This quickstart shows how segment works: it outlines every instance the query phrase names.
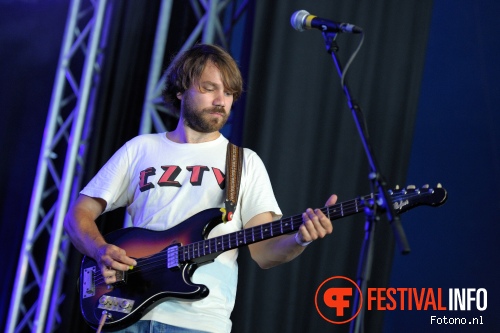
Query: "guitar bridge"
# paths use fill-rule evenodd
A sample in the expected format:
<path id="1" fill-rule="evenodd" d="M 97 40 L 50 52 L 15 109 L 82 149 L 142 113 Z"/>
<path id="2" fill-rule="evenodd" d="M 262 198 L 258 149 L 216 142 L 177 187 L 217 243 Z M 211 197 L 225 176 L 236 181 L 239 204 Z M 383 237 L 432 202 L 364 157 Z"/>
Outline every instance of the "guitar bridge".
<path id="1" fill-rule="evenodd" d="M 82 284 L 83 282 L 82 289 L 82 298 L 86 298 L 91 297 L 95 295 L 95 282 L 94 277 L 96 269 L 96 265 L 91 267 L 83 269 L 82 280 Z"/>

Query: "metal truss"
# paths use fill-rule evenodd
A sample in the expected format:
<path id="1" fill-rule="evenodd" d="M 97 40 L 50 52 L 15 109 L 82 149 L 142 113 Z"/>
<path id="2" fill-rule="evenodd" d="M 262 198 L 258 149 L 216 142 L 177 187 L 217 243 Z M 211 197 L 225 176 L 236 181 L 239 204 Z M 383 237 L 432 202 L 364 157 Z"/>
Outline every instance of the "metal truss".
<path id="1" fill-rule="evenodd" d="M 99 72 L 102 55 L 98 52 L 104 41 L 104 26 L 107 4 L 105 0 L 93 1 L 73 0 L 70 5 L 50 106 L 46 123 L 26 225 L 8 317 L 6 332 L 53 332 L 60 321 L 57 310 L 62 298 L 60 291 L 65 270 L 69 241 L 63 234 L 63 220 L 70 200 L 79 186 L 81 175 L 81 168 L 85 159 L 84 124 L 91 124 L 93 101 L 99 80 Z"/>
<path id="2" fill-rule="evenodd" d="M 106 47 L 108 26 L 113 6 L 105 0 L 72 0 L 70 7 L 43 139 L 37 169 L 17 270 L 5 332 L 54 332 L 62 321 L 57 311 L 64 297 L 61 292 L 70 242 L 63 230 L 63 221 L 69 204 L 77 195 L 85 162 L 87 139 L 90 135 L 95 97 L 99 88 L 100 69 L 105 55 L 102 51 Z M 247 6 L 247 0 L 191 0 L 190 5 L 198 19 L 198 23 L 180 51 L 187 49 L 202 35 L 202 42 L 209 43 L 217 42 L 227 48 L 229 44 L 228 37 Z M 161 103 L 162 78 L 160 78 L 168 32 L 173 0 L 162 0 L 156 34 L 139 133 L 165 130 L 160 112 L 174 118 L 176 116 Z M 224 14 L 227 22 L 224 31 L 221 18 Z"/>

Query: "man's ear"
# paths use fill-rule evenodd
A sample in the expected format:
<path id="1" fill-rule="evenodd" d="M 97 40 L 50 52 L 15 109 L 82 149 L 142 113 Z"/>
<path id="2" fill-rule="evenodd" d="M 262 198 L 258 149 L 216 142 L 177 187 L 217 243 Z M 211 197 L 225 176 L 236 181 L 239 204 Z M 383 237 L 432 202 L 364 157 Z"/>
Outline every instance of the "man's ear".
<path id="1" fill-rule="evenodd" d="M 179 91 L 176 95 L 176 96 L 179 100 L 183 100 L 182 99 L 183 94 L 180 92 Z"/>

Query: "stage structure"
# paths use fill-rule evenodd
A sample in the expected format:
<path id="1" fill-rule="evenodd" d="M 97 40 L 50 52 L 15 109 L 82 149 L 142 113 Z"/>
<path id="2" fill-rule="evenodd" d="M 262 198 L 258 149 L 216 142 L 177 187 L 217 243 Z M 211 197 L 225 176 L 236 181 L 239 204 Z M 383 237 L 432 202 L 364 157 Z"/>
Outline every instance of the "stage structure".
<path id="1" fill-rule="evenodd" d="M 108 38 L 107 32 L 113 16 L 113 1 L 71 0 L 49 110 L 45 127 L 24 235 L 7 319 L 6 332 L 55 332 L 62 319 L 59 314 L 58 308 L 65 296 L 62 292 L 62 285 L 70 243 L 63 231 L 63 219 L 70 202 L 75 199 L 80 188 L 87 152 L 86 148 L 91 132 L 96 96 L 98 95 L 101 69 L 104 63 Z M 185 3 L 198 19 L 198 23 L 183 45 L 182 51 L 200 40 L 205 43 L 218 43 L 230 50 L 229 33 L 244 15 L 248 4 L 248 0 L 239 1 L 233 0 L 193 0 Z M 175 115 L 161 104 L 161 71 L 174 0 L 159 0 L 161 1 L 139 133 L 165 131 L 160 114 L 164 113 L 170 116 Z"/>

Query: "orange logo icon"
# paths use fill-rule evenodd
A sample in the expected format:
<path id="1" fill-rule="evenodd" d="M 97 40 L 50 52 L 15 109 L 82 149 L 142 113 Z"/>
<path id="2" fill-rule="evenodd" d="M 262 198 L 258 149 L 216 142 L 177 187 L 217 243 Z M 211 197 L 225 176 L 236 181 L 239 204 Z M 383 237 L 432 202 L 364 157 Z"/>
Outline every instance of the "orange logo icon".
<path id="1" fill-rule="evenodd" d="M 334 324 L 343 324 L 352 321 L 359 313 L 361 309 L 363 300 L 361 290 L 357 284 L 349 278 L 341 276 L 334 276 L 324 281 L 317 289 L 315 297 L 315 302 L 316 308 L 321 317 L 327 321 Z M 353 311 L 355 297 L 359 297 L 359 304 L 357 310 Z"/>

